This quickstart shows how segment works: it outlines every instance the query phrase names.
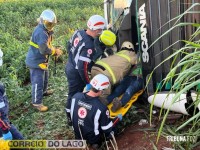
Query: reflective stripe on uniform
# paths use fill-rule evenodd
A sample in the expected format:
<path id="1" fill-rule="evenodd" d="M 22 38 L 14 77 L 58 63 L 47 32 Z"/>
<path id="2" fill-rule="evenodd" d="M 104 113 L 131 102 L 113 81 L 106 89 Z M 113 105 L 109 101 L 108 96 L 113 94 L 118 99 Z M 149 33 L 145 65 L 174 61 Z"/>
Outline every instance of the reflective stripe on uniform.
<path id="1" fill-rule="evenodd" d="M 35 43 L 31 41 L 30 40 L 29 44 L 34 47 L 38 49 L 39 49 L 39 45 L 38 45 Z M 51 42 L 48 42 L 48 48 L 51 49 L 52 49 L 52 45 Z"/>
<path id="2" fill-rule="evenodd" d="M 90 63 L 91 61 L 92 60 L 86 57 L 80 56 L 79 59 L 80 60 Z"/>
<path id="3" fill-rule="evenodd" d="M 4 102 L 0 102 L 0 108 L 1 108 L 5 107 L 5 103 Z"/>
<path id="4" fill-rule="evenodd" d="M 77 35 L 79 39 L 80 42 L 82 39 L 83 39 L 79 31 L 77 34 Z"/>
<path id="5" fill-rule="evenodd" d="M 102 131 L 103 130 L 106 130 L 112 127 L 113 126 L 113 122 L 112 121 L 106 126 L 101 126 Z"/>
<path id="6" fill-rule="evenodd" d="M 35 95 L 35 100 L 34 100 L 36 104 L 37 98 L 37 84 L 35 84 L 35 93 L 34 97 Z"/>
<path id="7" fill-rule="evenodd" d="M 71 38 L 70 37 L 70 41 L 69 41 L 72 45 L 72 39 L 73 41 L 74 37 L 78 31 L 79 30 L 75 31 Z"/>
<path id="8" fill-rule="evenodd" d="M 71 118 L 72 119 L 73 119 L 73 115 L 75 103 L 75 98 L 72 98 L 71 107 L 71 111 L 70 109 L 71 114 L 70 112 Z"/>
<path id="9" fill-rule="evenodd" d="M 35 43 L 31 41 L 30 40 L 29 44 L 34 47 L 38 49 L 39 47 L 40 46 Z"/>
<path id="10" fill-rule="evenodd" d="M 75 68 L 78 69 L 78 66 L 77 66 L 80 55 L 81 50 L 85 45 L 85 43 L 81 43 L 83 44 L 78 48 L 78 53 L 77 51 L 76 55 L 74 59 L 76 66 Z"/>
<path id="11" fill-rule="evenodd" d="M 95 135 L 98 135 L 99 133 L 99 129 L 98 131 L 99 125 L 99 120 L 101 112 L 99 109 L 98 109 L 95 115 L 94 120 L 94 131 Z"/>
<path id="12" fill-rule="evenodd" d="M 129 63 L 131 61 L 130 57 L 125 54 L 123 54 L 123 51 L 117 53 L 115 54 L 126 59 L 126 61 L 127 59 Z"/>
<path id="13" fill-rule="evenodd" d="M 103 66 L 110 74 L 112 78 L 113 83 L 115 84 L 116 82 L 116 78 L 113 72 L 113 71 L 109 65 L 105 63 L 100 60 L 101 61 L 97 61 L 96 64 Z"/>
<path id="14" fill-rule="evenodd" d="M 67 113 L 70 113 L 70 109 L 66 109 L 68 108 L 65 109 Z"/>

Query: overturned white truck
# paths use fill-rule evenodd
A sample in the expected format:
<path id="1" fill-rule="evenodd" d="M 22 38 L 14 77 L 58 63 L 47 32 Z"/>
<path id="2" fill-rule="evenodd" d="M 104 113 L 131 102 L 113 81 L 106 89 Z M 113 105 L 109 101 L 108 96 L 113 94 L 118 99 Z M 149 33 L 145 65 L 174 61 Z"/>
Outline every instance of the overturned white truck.
<path id="1" fill-rule="evenodd" d="M 194 107 L 195 106 L 191 107 L 192 102 L 197 100 L 197 94 L 193 91 L 189 91 L 180 95 L 177 101 L 171 105 L 172 101 L 177 91 L 172 93 L 171 88 L 175 79 L 171 82 L 167 82 L 163 85 L 163 80 L 169 72 L 170 70 L 173 59 L 169 59 L 169 60 L 162 63 L 161 62 L 171 55 L 174 51 L 179 49 L 183 47 L 185 43 L 180 40 L 189 40 L 192 34 L 200 30 L 198 26 L 196 27 L 191 25 L 183 26 L 177 24 L 184 23 L 193 23 L 200 24 L 200 5 L 199 0 L 127 0 L 104 0 L 104 14 L 107 21 L 108 25 L 117 35 L 117 42 L 116 44 L 119 48 L 123 42 L 128 40 L 132 42 L 138 51 L 140 55 L 142 66 L 143 74 L 146 84 L 149 77 L 155 67 L 159 64 L 161 65 L 154 71 L 150 81 L 147 86 L 145 90 L 148 95 L 148 100 L 151 104 L 153 100 L 155 106 L 162 107 L 166 109 L 170 108 L 170 110 L 188 115 L 193 113 Z M 180 54 L 176 59 L 176 63 L 183 57 Z M 193 39 L 194 40 L 200 40 L 200 34 Z M 200 109 L 200 102 L 197 106 L 197 113 Z M 168 30 L 174 28 L 166 34 L 163 34 Z M 159 93 L 155 94 L 156 90 Z"/>

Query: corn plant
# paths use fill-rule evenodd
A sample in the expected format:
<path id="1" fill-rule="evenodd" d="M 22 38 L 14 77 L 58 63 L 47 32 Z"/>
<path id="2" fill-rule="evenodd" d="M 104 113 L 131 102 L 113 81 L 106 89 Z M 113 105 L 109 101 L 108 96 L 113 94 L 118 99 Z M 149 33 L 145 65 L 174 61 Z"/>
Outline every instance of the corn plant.
<path id="1" fill-rule="evenodd" d="M 184 46 L 179 49 L 173 50 L 173 54 L 166 58 L 162 63 L 155 67 L 149 78 L 148 83 L 151 78 L 154 71 L 164 63 L 170 59 L 172 59 L 171 67 L 170 71 L 167 75 L 163 80 L 163 85 L 168 82 L 174 82 L 169 93 L 177 92 L 173 98 L 171 106 L 179 100 L 180 95 L 189 91 L 192 89 L 197 91 L 197 96 L 196 101 L 189 107 L 194 107 L 192 115 L 188 118 L 180 125 L 176 127 L 175 126 L 169 130 L 174 132 L 168 132 L 168 136 L 170 134 L 176 136 L 181 135 L 188 136 L 192 136 L 199 137 L 200 133 L 199 126 L 200 117 L 200 113 L 197 108 L 200 102 L 199 93 L 200 95 L 199 87 L 200 81 L 199 77 L 200 73 L 200 37 L 199 39 L 200 31 L 200 24 L 192 22 L 183 22 L 177 23 L 177 21 L 172 28 L 167 31 L 156 40 L 154 41 L 150 47 L 155 43 L 159 41 L 159 39 L 163 37 L 174 29 L 181 26 L 182 27 L 193 26 L 195 30 L 191 35 L 188 35 L 190 38 L 186 40 L 182 40 L 174 42 L 173 44 L 166 48 L 163 52 L 170 49 L 170 47 L 179 42 L 183 42 Z M 183 143 L 175 142 L 175 147 L 178 147 L 178 149 L 191 149 L 200 144 L 197 140 L 193 143 L 194 142 L 188 141 Z M 162 133 L 166 134 L 165 129 L 165 122 L 170 110 L 169 107 L 165 113 L 164 111 L 164 116 L 159 129 L 157 140 L 158 141 Z M 173 19 L 180 20 L 184 15 L 192 13 L 200 13 L 192 11 L 192 8 L 200 5 L 199 3 L 195 3 L 187 10 L 182 14 Z M 152 114 L 153 106 L 152 102 L 150 110 L 150 114 Z M 181 57 L 181 58 L 178 62 L 176 57 Z M 154 95 L 157 96 L 158 88 Z M 150 115 L 150 122 L 152 119 L 152 115 Z M 162 107 L 161 109 L 160 117 L 162 114 Z"/>

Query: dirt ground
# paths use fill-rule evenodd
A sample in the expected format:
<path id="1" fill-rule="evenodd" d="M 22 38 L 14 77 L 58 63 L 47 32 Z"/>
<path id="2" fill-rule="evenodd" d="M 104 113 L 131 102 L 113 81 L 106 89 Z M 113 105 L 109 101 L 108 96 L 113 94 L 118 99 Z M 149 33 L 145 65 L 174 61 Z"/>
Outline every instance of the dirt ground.
<path id="1" fill-rule="evenodd" d="M 172 148 L 172 146 L 170 142 L 168 142 L 166 138 L 162 137 L 160 139 L 158 143 L 159 144 L 156 144 L 156 140 L 157 134 L 156 130 L 149 128 L 149 125 L 142 125 L 134 124 L 136 125 L 132 125 L 124 130 L 116 139 L 118 145 L 118 149 L 121 150 L 153 150 L 155 145 L 155 148 L 156 146 L 158 150 L 161 150 L 166 147 L 167 148 Z"/>

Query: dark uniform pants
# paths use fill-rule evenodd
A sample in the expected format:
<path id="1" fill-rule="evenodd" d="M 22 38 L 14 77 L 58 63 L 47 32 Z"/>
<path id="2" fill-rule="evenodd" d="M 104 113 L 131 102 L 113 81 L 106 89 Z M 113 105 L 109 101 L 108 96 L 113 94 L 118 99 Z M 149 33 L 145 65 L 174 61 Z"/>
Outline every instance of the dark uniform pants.
<path id="1" fill-rule="evenodd" d="M 13 124 L 11 124 L 10 131 L 13 137 L 13 140 L 20 140 L 24 139 L 22 135 Z M 0 128 L 0 138 L 2 135 L 2 131 Z"/>
<path id="2" fill-rule="evenodd" d="M 72 96 L 78 92 L 83 92 L 83 90 L 86 84 L 83 81 L 77 69 L 75 69 L 73 65 L 69 63 L 68 62 L 65 69 L 66 77 L 67 75 L 68 85 L 68 97 L 67 101 L 66 108 L 70 110 L 71 104 L 71 100 Z"/>

